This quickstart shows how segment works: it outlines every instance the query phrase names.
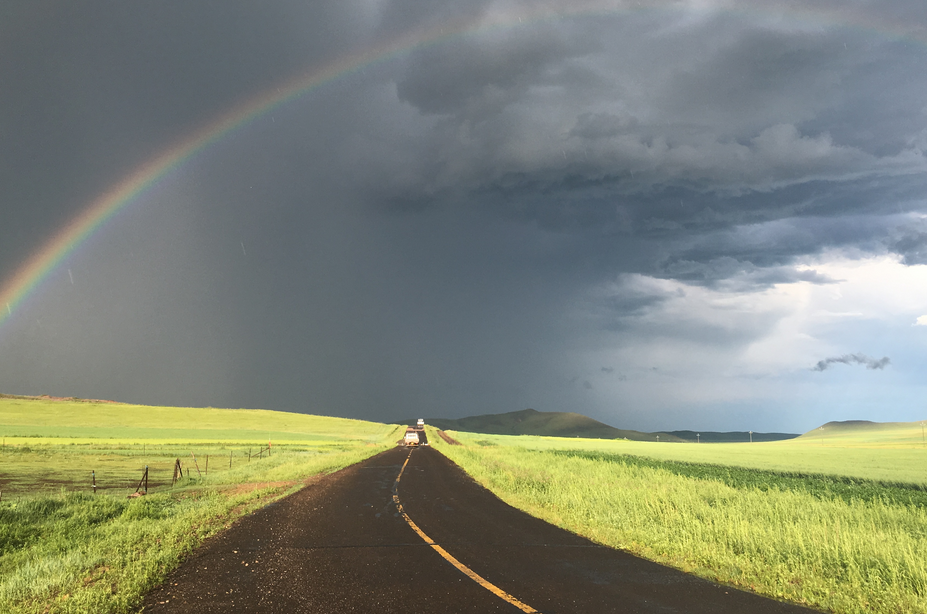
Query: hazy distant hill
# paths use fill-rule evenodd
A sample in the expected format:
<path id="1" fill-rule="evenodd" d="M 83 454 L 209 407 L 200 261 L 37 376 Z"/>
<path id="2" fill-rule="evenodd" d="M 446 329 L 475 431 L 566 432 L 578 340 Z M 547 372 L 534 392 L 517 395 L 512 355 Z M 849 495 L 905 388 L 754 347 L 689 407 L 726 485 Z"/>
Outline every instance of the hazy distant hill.
<path id="1" fill-rule="evenodd" d="M 881 423 L 865 420 L 848 420 L 844 421 L 831 421 L 805 434 L 816 435 L 816 431 L 822 430 L 835 431 L 833 430 L 846 431 L 853 431 L 864 430 L 866 431 L 883 428 L 890 428 L 903 423 Z"/>
<path id="2" fill-rule="evenodd" d="M 721 432 L 699 431 L 681 430 L 679 431 L 670 431 L 669 433 L 685 441 L 692 442 L 700 441 L 706 443 L 720 443 L 749 442 L 751 436 L 749 432 Z M 752 442 L 780 441 L 797 438 L 800 434 L 780 433 L 764 433 L 752 432 Z M 695 437 L 698 433 L 699 437 Z"/>
<path id="3" fill-rule="evenodd" d="M 631 430 L 618 429 L 577 413 L 569 412 L 540 412 L 532 409 L 499 414 L 488 414 L 457 419 L 425 418 L 427 424 L 443 430 L 454 430 L 479 433 L 511 435 L 529 435 L 610 439 L 626 438 L 630 440 L 647 441 L 683 441 L 677 437 L 668 433 L 647 433 Z M 413 419 L 400 421 L 399 424 L 414 424 Z"/>
<path id="4" fill-rule="evenodd" d="M 832 436 L 839 436 L 857 434 L 864 434 L 875 433 L 887 431 L 893 431 L 899 428 L 908 427 L 914 429 L 919 428 L 920 422 L 912 422 L 908 423 L 898 422 L 876 422 L 865 420 L 849 420 L 845 421 L 833 421 L 829 422 L 803 434 L 801 437 L 806 438 L 816 438 Z"/>
<path id="5" fill-rule="evenodd" d="M 874 422 L 866 420 L 849 420 L 847 421 L 834 421 L 826 423 L 801 435 L 801 440 L 828 441 L 839 442 L 846 445 L 863 445 L 879 447 L 906 446 L 919 444 L 927 448 L 927 427 L 927 421 L 897 422 Z"/>

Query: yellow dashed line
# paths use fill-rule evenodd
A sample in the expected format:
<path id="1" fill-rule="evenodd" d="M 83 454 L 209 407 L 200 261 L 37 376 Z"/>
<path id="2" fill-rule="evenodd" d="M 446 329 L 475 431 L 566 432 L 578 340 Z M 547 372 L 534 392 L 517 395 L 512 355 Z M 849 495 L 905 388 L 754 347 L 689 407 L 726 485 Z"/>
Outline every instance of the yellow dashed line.
<path id="1" fill-rule="evenodd" d="M 436 543 L 416 525 L 404 510 L 398 496 L 398 486 L 402 475 L 411 457 L 411 449 L 396 479 L 393 490 L 393 499 L 398 511 L 409 525 L 420 537 L 446 560 L 465 575 L 498 597 L 517 607 L 527 614 L 540 614 L 537 610 L 519 600 L 485 579 L 458 560 Z"/>

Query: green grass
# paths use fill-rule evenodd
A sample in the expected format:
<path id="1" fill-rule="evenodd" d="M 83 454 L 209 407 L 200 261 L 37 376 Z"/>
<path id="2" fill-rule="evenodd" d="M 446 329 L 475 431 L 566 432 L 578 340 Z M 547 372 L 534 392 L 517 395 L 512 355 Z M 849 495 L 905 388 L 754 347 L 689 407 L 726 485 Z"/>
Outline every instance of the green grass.
<path id="1" fill-rule="evenodd" d="M 927 611 L 927 532 L 926 451 L 922 449 L 874 449 L 830 446 L 792 441 L 757 444 L 673 444 L 498 436 L 451 432 L 464 446 L 448 446 L 435 435 L 429 441 L 507 502 L 534 515 L 602 543 L 727 584 L 832 612 L 913 614 Z M 891 464 L 901 457 L 910 464 L 906 468 Z M 859 446 L 859 442 L 848 438 L 847 446 Z M 886 454 L 891 460 L 873 461 Z"/>
<path id="2" fill-rule="evenodd" d="M 481 442 L 492 445 L 513 445 L 532 450 L 592 450 L 606 453 L 625 454 L 662 460 L 723 465 L 784 472 L 834 475 L 889 482 L 927 484 L 927 449 L 922 448 L 919 441 L 902 444 L 895 443 L 890 447 L 864 445 L 855 438 L 833 439 L 824 445 L 818 440 L 802 438 L 776 442 L 723 444 L 665 443 L 524 436 L 513 437 L 472 433 L 467 440 L 477 445 Z"/>
<path id="3" fill-rule="evenodd" d="M 343 468 L 390 447 L 400 435 L 400 427 L 360 421 L 257 410 L 234 410 L 146 407 L 106 403 L 0 398 L 0 433 L 7 438 L 0 451 L 0 612 L 21 613 L 59 612 L 127 612 L 202 540 L 228 526 L 236 518 L 301 487 L 310 476 Z M 130 499 L 125 496 L 135 490 L 145 465 L 150 467 L 148 496 Z M 171 487 L 173 462 L 181 458 L 186 477 Z M 272 456 L 257 457 L 257 451 L 273 437 Z M 90 470 L 97 472 L 98 494 L 93 495 L 90 487 Z M 195 453 L 201 473 L 196 471 L 191 452 Z M 255 456 L 248 460 L 249 448 Z"/>
<path id="4" fill-rule="evenodd" d="M 363 421 L 267 410 L 160 407 L 143 406 L 106 402 L 90 402 L 11 398 L 0 398 L 0 437 L 51 437 L 61 439 L 118 439 L 122 441 L 141 440 L 222 441 L 258 444 L 269 440 L 314 441 L 327 437 L 338 439 L 377 440 L 387 425 Z M 16 444 L 15 440 L 8 439 L 7 444 Z"/>

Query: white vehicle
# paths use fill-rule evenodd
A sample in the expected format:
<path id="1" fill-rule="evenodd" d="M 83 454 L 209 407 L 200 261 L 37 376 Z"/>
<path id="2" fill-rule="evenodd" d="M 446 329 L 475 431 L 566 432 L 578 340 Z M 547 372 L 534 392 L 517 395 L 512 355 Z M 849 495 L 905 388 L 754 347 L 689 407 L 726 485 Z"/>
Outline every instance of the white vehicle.
<path id="1" fill-rule="evenodd" d="M 417 427 L 421 429 L 422 428 L 424 427 L 424 420 L 423 418 L 419 418 L 417 421 Z"/>
<path id="2" fill-rule="evenodd" d="M 407 429 L 404 438 L 404 445 L 408 447 L 413 447 L 419 445 L 419 438 L 418 433 L 411 427 Z"/>

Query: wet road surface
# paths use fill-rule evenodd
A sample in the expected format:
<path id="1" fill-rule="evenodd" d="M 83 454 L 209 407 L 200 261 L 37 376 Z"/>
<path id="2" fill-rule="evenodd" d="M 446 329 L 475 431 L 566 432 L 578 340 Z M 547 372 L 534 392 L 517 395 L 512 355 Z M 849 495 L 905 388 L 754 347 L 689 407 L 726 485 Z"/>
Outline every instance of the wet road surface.
<path id="1" fill-rule="evenodd" d="M 627 613 L 808 614 L 809 610 L 720 586 L 591 542 L 513 509 L 485 490 L 437 451 L 426 447 L 411 450 L 399 447 L 326 477 L 299 492 L 237 521 L 230 529 L 209 540 L 144 600 L 144 613 L 347 613 L 351 612 L 454 613 Z M 445 559 L 438 550 L 444 550 L 463 567 L 514 598 L 522 607 L 499 598 Z M 396 490 L 403 510 L 422 533 L 439 547 L 428 545 L 400 513 L 392 496 Z"/>

